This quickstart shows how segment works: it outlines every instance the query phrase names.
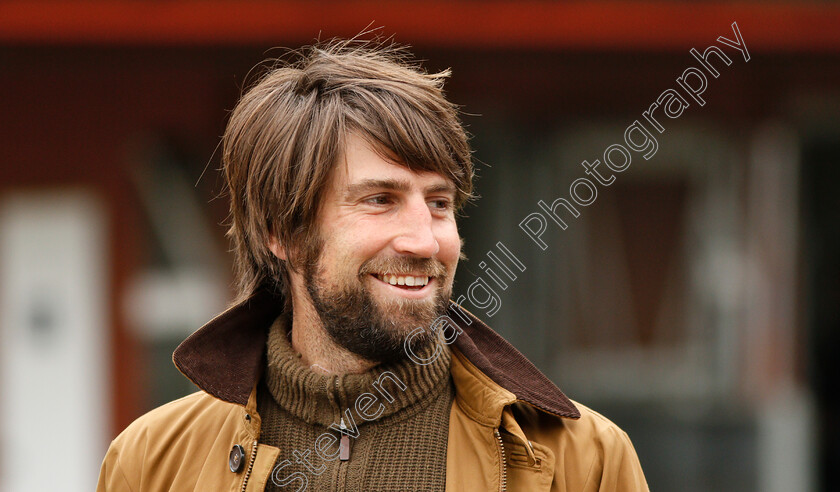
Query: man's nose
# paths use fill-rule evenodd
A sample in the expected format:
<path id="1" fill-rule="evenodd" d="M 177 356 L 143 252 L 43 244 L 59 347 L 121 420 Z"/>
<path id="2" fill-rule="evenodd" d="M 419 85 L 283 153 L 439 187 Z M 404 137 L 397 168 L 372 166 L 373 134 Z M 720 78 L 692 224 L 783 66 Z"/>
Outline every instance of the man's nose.
<path id="1" fill-rule="evenodd" d="M 399 215 L 399 232 L 393 241 L 393 246 L 397 253 L 414 255 L 425 258 L 431 258 L 439 252 L 440 247 L 432 227 L 433 218 L 426 202 L 419 204 L 412 204 L 404 208 Z"/>

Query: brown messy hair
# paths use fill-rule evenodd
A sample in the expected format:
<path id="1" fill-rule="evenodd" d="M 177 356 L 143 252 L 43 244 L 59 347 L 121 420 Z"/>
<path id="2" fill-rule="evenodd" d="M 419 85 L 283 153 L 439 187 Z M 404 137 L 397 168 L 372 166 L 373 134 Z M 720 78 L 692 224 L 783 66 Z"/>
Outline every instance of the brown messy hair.
<path id="1" fill-rule="evenodd" d="M 378 41 L 332 40 L 291 52 L 270 65 L 240 100 L 231 114 L 223 139 L 222 165 L 230 198 L 229 236 L 234 250 L 238 301 L 247 298 L 263 285 L 270 285 L 283 291 L 289 308 L 288 268 L 295 268 L 297 259 L 316 246 L 319 203 L 338 160 L 342 156 L 348 134 L 355 133 L 364 138 L 382 155 L 414 172 L 429 171 L 442 174 L 456 185 L 456 210 L 472 197 L 473 169 L 467 135 L 458 117 L 457 107 L 444 98 L 443 86 L 451 71 L 428 73 L 420 67 L 403 47 Z M 271 237 L 278 239 L 288 253 L 289 265 L 275 257 L 268 246 Z"/>

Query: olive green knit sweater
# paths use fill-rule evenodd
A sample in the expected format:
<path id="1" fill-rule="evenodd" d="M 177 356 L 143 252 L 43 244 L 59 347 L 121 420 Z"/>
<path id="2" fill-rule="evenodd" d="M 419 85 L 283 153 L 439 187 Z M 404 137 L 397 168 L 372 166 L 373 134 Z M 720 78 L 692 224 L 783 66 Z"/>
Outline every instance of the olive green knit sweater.
<path id="1" fill-rule="evenodd" d="M 280 448 L 280 453 L 266 490 L 355 491 L 439 491 L 445 489 L 446 457 L 450 409 L 454 398 L 454 389 L 449 372 L 451 354 L 446 350 L 431 365 L 419 365 L 407 360 L 379 366 L 364 374 L 326 375 L 314 372 L 303 365 L 287 338 L 287 320 L 281 316 L 271 327 L 267 344 L 267 366 L 258 388 L 258 411 L 262 419 L 260 442 Z M 339 430 L 343 419 L 345 431 Z"/>

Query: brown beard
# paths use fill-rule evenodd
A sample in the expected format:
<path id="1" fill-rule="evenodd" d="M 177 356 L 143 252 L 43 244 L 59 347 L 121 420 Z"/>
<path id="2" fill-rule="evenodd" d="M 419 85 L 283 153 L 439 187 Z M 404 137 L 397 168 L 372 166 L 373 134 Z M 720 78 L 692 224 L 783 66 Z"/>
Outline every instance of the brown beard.
<path id="1" fill-rule="evenodd" d="M 411 339 L 413 350 L 421 350 L 435 342 L 435 336 L 429 328 L 435 320 L 447 311 L 452 288 L 446 288 L 447 269 L 439 260 L 413 257 L 371 258 L 361 266 L 359 273 L 354 279 L 336 286 L 323 277 L 323 270 L 317 261 L 306 261 L 303 268 L 304 278 L 310 298 L 325 330 L 336 344 L 365 359 L 374 362 L 389 362 L 405 358 L 404 344 L 408 335 L 417 327 L 424 327 L 423 333 Z M 432 300 L 396 299 L 383 306 L 376 301 L 365 283 L 373 272 L 378 273 L 412 273 L 434 277 L 439 284 Z"/>

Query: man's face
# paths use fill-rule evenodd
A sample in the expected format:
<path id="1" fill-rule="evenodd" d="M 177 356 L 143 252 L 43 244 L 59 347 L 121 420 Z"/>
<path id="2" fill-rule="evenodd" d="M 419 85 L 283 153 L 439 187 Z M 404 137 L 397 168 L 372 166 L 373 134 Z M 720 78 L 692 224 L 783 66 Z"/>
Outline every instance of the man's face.
<path id="1" fill-rule="evenodd" d="M 455 187 L 450 180 L 431 172 L 417 173 L 387 160 L 375 152 L 364 139 L 350 134 L 344 158 L 335 169 L 318 214 L 318 242 L 323 246 L 315 262 L 313 257 L 303 265 L 303 286 L 325 329 L 336 343 L 371 361 L 387 361 L 403 357 L 403 343 L 407 335 L 418 326 L 426 328 L 447 309 L 461 246 L 454 215 Z M 422 340 L 412 340 L 415 350 Z"/>

